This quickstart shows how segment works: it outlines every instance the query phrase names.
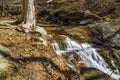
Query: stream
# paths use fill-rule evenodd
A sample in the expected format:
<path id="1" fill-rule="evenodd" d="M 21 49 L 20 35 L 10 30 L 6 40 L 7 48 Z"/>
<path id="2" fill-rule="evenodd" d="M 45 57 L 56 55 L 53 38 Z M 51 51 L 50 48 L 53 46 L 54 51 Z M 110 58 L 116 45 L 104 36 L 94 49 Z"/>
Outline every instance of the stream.
<path id="1" fill-rule="evenodd" d="M 66 60 L 66 65 L 67 65 L 74 70 L 75 70 L 74 68 L 74 64 L 67 62 L 67 58 L 70 57 L 69 53 L 72 52 L 73 52 L 78 55 L 78 60 L 79 62 L 83 62 L 86 66 L 86 67 L 93 68 L 97 69 L 105 73 L 113 78 L 117 80 L 120 80 L 120 73 L 116 66 L 117 65 L 115 65 L 113 60 L 111 60 L 111 63 L 114 64 L 112 65 L 116 67 L 116 70 L 112 70 L 106 62 L 104 58 L 101 57 L 103 56 L 100 56 L 96 49 L 92 47 L 92 45 L 88 43 L 79 43 L 73 40 L 66 36 L 62 35 L 59 36 L 64 37 L 63 44 L 64 42 L 64 49 L 60 49 L 60 46 L 56 40 L 55 39 L 52 43 L 52 46 L 55 51 L 58 55 L 63 56 Z"/>

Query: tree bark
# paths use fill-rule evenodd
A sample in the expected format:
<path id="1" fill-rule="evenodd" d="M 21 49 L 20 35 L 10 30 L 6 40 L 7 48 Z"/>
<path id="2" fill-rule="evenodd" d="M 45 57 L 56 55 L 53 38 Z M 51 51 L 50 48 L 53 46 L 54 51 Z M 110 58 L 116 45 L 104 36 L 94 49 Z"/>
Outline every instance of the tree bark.
<path id="1" fill-rule="evenodd" d="M 35 12 L 35 9 L 34 0 L 22 0 L 23 7 L 22 16 L 22 20 L 21 18 L 22 22 L 22 28 L 26 29 L 25 32 L 29 32 L 32 27 L 36 26 Z"/>

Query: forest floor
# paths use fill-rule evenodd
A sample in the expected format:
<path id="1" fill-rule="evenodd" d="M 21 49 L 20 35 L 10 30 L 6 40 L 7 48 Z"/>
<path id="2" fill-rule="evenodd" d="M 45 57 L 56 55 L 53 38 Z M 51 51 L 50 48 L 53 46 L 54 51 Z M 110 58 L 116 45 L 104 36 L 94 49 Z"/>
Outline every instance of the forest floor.
<path id="1" fill-rule="evenodd" d="M 14 74 L 9 77 L 8 80 L 62 80 L 67 80 L 69 79 L 66 74 L 67 69 L 68 69 L 64 63 L 64 59 L 55 54 L 55 53 L 51 46 L 50 45 L 46 46 L 42 45 L 38 45 L 34 46 L 32 41 L 31 40 L 31 39 L 34 35 L 30 33 L 25 33 L 19 32 L 14 28 L 18 26 L 12 26 L 8 24 L 10 22 L 15 20 L 9 19 L 9 21 L 6 17 L 6 19 L 1 19 L 0 22 L 0 44 L 5 46 L 6 47 L 10 49 L 13 54 L 12 57 L 13 57 L 16 64 L 17 69 L 16 69 Z"/>

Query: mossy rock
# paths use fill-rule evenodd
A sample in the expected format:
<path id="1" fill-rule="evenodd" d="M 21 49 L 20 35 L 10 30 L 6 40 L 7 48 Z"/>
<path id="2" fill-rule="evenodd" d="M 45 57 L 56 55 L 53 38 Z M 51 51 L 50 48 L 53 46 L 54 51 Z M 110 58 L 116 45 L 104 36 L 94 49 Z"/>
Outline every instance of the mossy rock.
<path id="1" fill-rule="evenodd" d="M 44 28 L 37 26 L 36 25 L 33 29 L 33 33 L 40 34 L 42 36 L 46 36 L 47 34 L 46 30 Z"/>
<path id="2" fill-rule="evenodd" d="M 84 80 L 115 80 L 111 78 L 111 77 L 104 73 L 96 69 L 92 68 L 81 67 L 83 68 L 81 68 L 81 72 L 82 76 L 86 79 Z"/>
<path id="3" fill-rule="evenodd" d="M 15 65 L 14 64 L 12 61 L 12 60 L 9 59 L 9 58 L 12 54 L 10 50 L 7 48 L 1 45 L 0 46 L 0 80 L 5 80 L 13 73 Z"/>
<path id="4" fill-rule="evenodd" d="M 66 38 L 66 36 L 60 35 L 56 37 L 54 37 L 54 39 L 58 44 L 61 50 L 65 50 L 66 46 L 64 43 L 64 42 Z"/>

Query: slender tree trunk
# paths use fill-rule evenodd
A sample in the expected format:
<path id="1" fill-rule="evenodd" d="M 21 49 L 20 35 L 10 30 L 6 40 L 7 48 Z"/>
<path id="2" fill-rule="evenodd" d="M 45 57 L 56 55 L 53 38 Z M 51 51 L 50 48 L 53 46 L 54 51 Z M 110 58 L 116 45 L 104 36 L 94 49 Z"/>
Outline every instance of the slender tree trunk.
<path id="1" fill-rule="evenodd" d="M 30 31 L 30 29 L 36 25 L 35 12 L 34 0 L 22 0 L 23 7 L 22 16 L 22 20 L 21 18 L 22 22 L 22 28 L 27 29 L 24 31 L 28 32 Z"/>

